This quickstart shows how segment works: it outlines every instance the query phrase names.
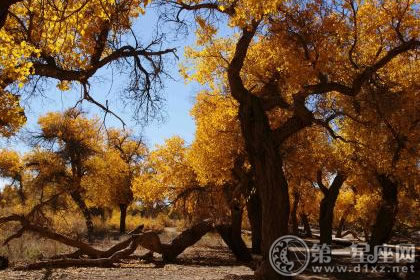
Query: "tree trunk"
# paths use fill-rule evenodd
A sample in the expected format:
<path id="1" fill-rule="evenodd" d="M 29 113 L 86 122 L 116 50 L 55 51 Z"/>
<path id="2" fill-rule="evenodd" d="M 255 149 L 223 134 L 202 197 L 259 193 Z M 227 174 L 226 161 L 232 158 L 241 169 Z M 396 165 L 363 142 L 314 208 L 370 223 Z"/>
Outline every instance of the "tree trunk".
<path id="1" fill-rule="evenodd" d="M 128 205 L 124 204 L 121 204 L 119 205 L 120 209 L 120 234 L 125 234 L 126 230 L 126 217 Z"/>
<path id="2" fill-rule="evenodd" d="M 307 237 L 312 237 L 312 233 L 310 224 L 306 213 L 301 213 L 301 218 L 304 228 L 304 236 Z"/>
<path id="3" fill-rule="evenodd" d="M 300 194 L 299 193 L 295 191 L 293 194 L 294 199 L 291 212 L 291 233 L 295 235 L 298 235 L 299 232 L 297 215 L 297 211 L 300 198 Z"/>
<path id="4" fill-rule="evenodd" d="M 204 221 L 192 226 L 188 229 L 184 231 L 179 235 L 171 242 L 170 246 L 166 246 L 171 249 L 166 249 L 162 257 L 164 261 L 171 262 L 175 260 L 179 254 L 180 254 L 187 248 L 193 245 L 198 241 L 206 234 L 210 231 L 214 229 L 213 225 L 211 221 Z"/>
<path id="5" fill-rule="evenodd" d="M 382 199 L 376 219 L 375 223 L 372 229 L 371 237 L 369 242 L 371 246 L 380 245 L 384 244 L 390 240 L 392 234 L 392 230 L 394 225 L 398 207 L 398 183 L 390 178 L 389 176 L 382 174 L 378 174 L 377 179 L 381 188 L 381 193 Z"/>
<path id="6" fill-rule="evenodd" d="M 247 247 L 242 238 L 242 221 L 243 211 L 238 203 L 232 203 L 231 208 L 231 226 L 219 228 L 219 232 L 226 243 L 231 249 L 238 261 L 249 262 L 253 259 Z"/>
<path id="7" fill-rule="evenodd" d="M 93 224 L 91 214 L 85 202 L 81 196 L 82 195 L 78 192 L 71 192 L 71 196 L 73 200 L 77 205 L 82 212 L 85 219 L 86 226 L 87 230 L 88 241 L 91 242 L 93 241 Z"/>
<path id="8" fill-rule="evenodd" d="M 256 191 L 255 193 L 251 194 L 247 203 L 247 207 L 248 217 L 251 227 L 252 237 L 251 235 L 252 241 L 252 253 L 257 254 L 261 254 L 262 230 L 262 218 L 260 197 Z"/>
<path id="9" fill-rule="evenodd" d="M 283 170 L 283 161 L 281 156 L 278 151 L 278 147 L 261 102 L 256 96 L 249 95 L 246 102 L 242 102 L 239 107 L 239 116 L 241 123 L 242 133 L 244 137 L 246 149 L 251 163 L 255 171 L 255 184 L 261 199 L 262 213 L 262 261 L 256 272 L 257 278 L 266 280 L 270 279 L 279 279 L 283 277 L 274 271 L 269 262 L 269 251 L 274 241 L 282 236 L 287 235 L 290 209 L 288 186 Z"/>
<path id="10" fill-rule="evenodd" d="M 334 215 L 334 209 L 336 201 L 338 197 L 339 191 L 345 180 L 345 176 L 339 172 L 338 172 L 331 185 L 329 189 L 326 189 L 318 179 L 318 183 L 320 187 L 324 194 L 324 198 L 321 200 L 320 207 L 319 228 L 320 226 L 320 244 L 326 244 L 330 245 L 332 242 L 332 227 Z"/>

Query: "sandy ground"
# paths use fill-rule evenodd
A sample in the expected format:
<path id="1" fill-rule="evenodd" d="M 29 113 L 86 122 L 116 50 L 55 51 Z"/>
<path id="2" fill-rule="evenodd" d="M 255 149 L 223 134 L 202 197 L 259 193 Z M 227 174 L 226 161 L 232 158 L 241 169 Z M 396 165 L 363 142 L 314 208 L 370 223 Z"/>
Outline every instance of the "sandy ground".
<path id="1" fill-rule="evenodd" d="M 143 279 L 147 280 L 151 279 L 162 280 L 166 279 L 175 280 L 197 280 L 201 279 L 218 280 L 250 280 L 254 278 L 252 269 L 236 261 L 234 257 L 222 240 L 211 235 L 206 235 L 203 239 L 180 255 L 175 264 L 164 264 L 161 260 L 159 255 L 155 253 L 153 262 L 147 262 L 136 257 L 144 254 L 148 251 L 140 248 L 133 254 L 133 258 L 117 264 L 111 268 L 79 268 L 57 269 L 34 271 L 16 271 L 12 269 L 8 269 L 0 272 L 0 280 L 96 280 L 130 280 Z M 333 279 L 348 280 L 404 279 L 407 275 L 384 273 L 315 273 L 308 267 L 306 271 L 294 279 L 303 280 L 320 280 Z M 350 259 L 340 256 L 346 249 L 334 250 L 336 256 L 334 264 L 352 267 Z M 175 230 L 166 229 L 166 233 L 161 236 L 164 242 L 168 241 L 178 234 Z M 102 242 L 98 242 L 95 247 L 108 247 L 110 244 Z M 416 274 L 409 279 L 420 279 L 418 268 L 417 264 Z M 11 266 L 18 264 L 23 263 L 15 263 Z M 315 239 L 306 241 L 315 241 Z"/>
<path id="2" fill-rule="evenodd" d="M 0 280 L 70 280 L 125 280 L 146 279 L 197 280 L 205 279 L 216 280 L 246 280 L 253 279 L 253 270 L 236 262 L 233 257 L 227 249 L 223 247 L 217 247 L 211 248 L 199 246 L 195 246 L 188 249 L 180 256 L 176 264 L 168 264 L 164 265 L 159 259 L 158 255 L 155 255 L 155 263 L 149 263 L 142 260 L 126 260 L 122 263 L 118 264 L 113 268 L 78 268 L 58 269 L 35 271 L 16 271 L 9 269 L 0 272 Z M 147 251 L 137 250 L 136 254 L 141 255 Z"/>

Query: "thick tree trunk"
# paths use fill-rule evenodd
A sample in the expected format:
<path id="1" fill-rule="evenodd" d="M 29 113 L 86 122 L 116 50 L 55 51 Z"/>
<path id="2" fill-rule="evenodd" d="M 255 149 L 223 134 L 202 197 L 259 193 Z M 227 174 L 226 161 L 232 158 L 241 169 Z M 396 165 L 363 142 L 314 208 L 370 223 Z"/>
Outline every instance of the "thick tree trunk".
<path id="1" fill-rule="evenodd" d="M 299 231 L 298 224 L 297 213 L 298 205 L 300 200 L 300 196 L 299 192 L 294 191 L 293 194 L 294 199 L 291 211 L 291 233 L 295 235 L 298 235 Z"/>
<path id="2" fill-rule="evenodd" d="M 73 200 L 77 205 L 82 212 L 85 219 L 86 226 L 87 230 L 88 241 L 91 242 L 93 241 L 93 229 L 94 231 L 93 224 L 91 214 L 87 206 L 80 193 L 75 191 L 75 192 L 70 193 Z"/>
<path id="3" fill-rule="evenodd" d="M 392 230 L 394 225 L 398 207 L 398 183 L 392 179 L 388 176 L 383 174 L 378 174 L 377 179 L 381 188 L 381 193 L 382 199 L 376 219 L 375 223 L 372 229 L 371 237 L 369 242 L 371 246 L 380 245 L 384 244 L 390 240 L 392 234 Z"/>
<path id="4" fill-rule="evenodd" d="M 121 204 L 119 205 L 120 209 L 120 234 L 125 234 L 126 230 L 126 217 L 128 205 L 124 204 Z"/>
<path id="5" fill-rule="evenodd" d="M 323 186 L 320 186 L 324 194 L 324 198 L 321 200 L 320 207 L 319 228 L 320 226 L 320 244 L 332 244 L 332 227 L 334 215 L 334 209 L 336 201 L 338 197 L 339 191 L 345 180 L 346 176 L 339 172 L 334 179 L 329 189 L 327 189 Z M 319 180 L 318 184 L 322 183 Z"/>
<path id="6" fill-rule="evenodd" d="M 300 215 L 304 228 L 304 236 L 307 237 L 312 237 L 312 233 L 310 224 L 306 213 L 301 213 L 301 215 Z"/>
<path id="7" fill-rule="evenodd" d="M 305 95 L 295 96 L 293 104 L 294 113 L 286 122 L 276 129 L 272 129 L 266 113 L 275 104 L 284 104 L 274 79 L 273 83 L 268 83 L 262 91 L 274 99 L 270 102 L 262 96 L 258 97 L 246 89 L 241 76 L 241 72 L 248 50 L 260 22 L 255 21 L 249 28 L 243 28 L 241 37 L 237 42 L 235 52 L 228 68 L 228 81 L 232 96 L 239 102 L 239 118 L 248 158 L 255 172 L 255 184 L 260 196 L 262 207 L 262 249 L 263 257 L 260 265 L 256 272 L 257 278 L 267 280 L 284 278 L 275 272 L 269 261 L 269 251 L 272 244 L 278 238 L 287 234 L 290 208 L 288 186 L 283 169 L 283 156 L 279 151 L 279 147 L 292 135 L 312 124 L 313 115 L 305 106 Z"/>
<path id="8" fill-rule="evenodd" d="M 252 237 L 251 235 L 252 241 L 252 253 L 257 254 L 261 254 L 262 230 L 262 220 L 261 205 L 260 198 L 257 191 L 251 195 L 247 203 L 247 208 L 248 216 L 251 227 Z"/>
<path id="9" fill-rule="evenodd" d="M 250 161 L 255 171 L 255 183 L 260 196 L 262 209 L 262 261 L 256 272 L 257 278 L 267 280 L 283 278 L 271 267 L 269 260 L 269 251 L 271 246 L 276 239 L 287 234 L 290 211 L 290 207 L 288 189 L 288 185 L 283 170 L 283 161 L 281 156 L 278 151 L 278 146 L 274 137 L 264 110 L 260 101 L 256 96 L 249 95 L 246 102 L 240 103 L 239 115 L 246 148 Z"/>

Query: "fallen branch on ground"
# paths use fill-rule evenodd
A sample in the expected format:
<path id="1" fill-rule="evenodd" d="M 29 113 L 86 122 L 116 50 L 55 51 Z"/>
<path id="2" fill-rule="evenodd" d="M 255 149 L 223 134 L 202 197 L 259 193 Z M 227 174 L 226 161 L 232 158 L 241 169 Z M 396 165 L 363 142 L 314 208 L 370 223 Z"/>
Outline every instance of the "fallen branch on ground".
<path id="1" fill-rule="evenodd" d="M 232 251 L 237 259 L 242 262 L 248 262 L 252 261 L 252 257 L 242 240 L 233 240 L 230 234 L 230 225 L 219 225 L 215 226 L 210 220 L 206 220 L 191 227 L 185 230 L 168 244 L 162 243 L 159 237 L 158 233 L 152 231 L 146 232 L 142 232 L 143 224 L 130 233 L 130 238 L 118 243 L 107 250 L 99 250 L 84 242 L 70 238 L 64 235 L 54 232 L 47 228 L 36 225 L 32 223 L 23 215 L 13 215 L 6 217 L 0 218 L 0 224 L 11 222 L 17 222 L 21 224 L 21 228 L 6 240 L 5 244 L 16 238 L 18 238 L 25 232 L 34 232 L 42 237 L 57 241 L 71 247 L 78 248 L 74 253 L 55 256 L 51 259 L 23 266 L 16 267 L 15 270 L 36 270 L 46 268 L 66 268 L 75 266 L 80 267 L 108 267 L 113 265 L 123 259 L 129 258 L 136 250 L 138 245 L 152 252 L 160 254 L 165 262 L 173 262 L 184 250 L 198 242 L 204 235 L 216 229 L 223 239 Z M 81 258 L 84 256 L 88 258 Z"/>

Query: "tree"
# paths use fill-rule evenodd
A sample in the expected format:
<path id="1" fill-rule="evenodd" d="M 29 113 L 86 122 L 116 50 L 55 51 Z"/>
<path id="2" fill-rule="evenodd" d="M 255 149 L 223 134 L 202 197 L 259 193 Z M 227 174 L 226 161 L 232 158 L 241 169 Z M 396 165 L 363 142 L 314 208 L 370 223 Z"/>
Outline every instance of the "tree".
<path id="1" fill-rule="evenodd" d="M 24 168 L 22 160 L 20 156 L 17 152 L 10 150 L 2 149 L 0 152 L 0 177 L 11 179 L 12 181 L 10 185 L 15 187 L 19 196 L 21 203 L 24 204 L 26 199 L 24 191 Z"/>
<path id="2" fill-rule="evenodd" d="M 133 181 L 140 171 L 142 162 L 148 151 L 142 141 L 133 137 L 131 132 L 117 129 L 109 129 L 107 132 L 107 140 L 104 150 L 100 153 L 89 159 L 90 173 L 86 176 L 85 181 L 88 186 L 88 195 L 93 202 L 97 205 L 105 205 L 120 208 L 120 233 L 123 234 L 126 230 L 126 218 L 128 206 L 131 204 L 134 198 L 132 188 Z"/>
<path id="3" fill-rule="evenodd" d="M 138 175 L 134 180 L 133 189 L 135 197 L 147 206 L 151 207 L 158 206 L 166 206 L 171 202 L 175 203 L 180 202 L 179 196 L 186 192 L 189 193 L 188 189 L 196 189 L 200 188 L 196 180 L 196 175 L 186 159 L 187 148 L 183 139 L 177 136 L 165 140 L 164 145 L 157 145 L 155 150 L 151 151 L 147 156 L 143 167 Z M 187 213 L 193 213 L 195 210 L 198 217 L 202 210 L 207 215 L 211 213 L 195 207 L 195 201 L 189 200 L 184 207 Z"/>
<path id="4" fill-rule="evenodd" d="M 393 63 L 393 71 L 384 71 L 378 79 L 373 79 L 367 90 L 360 97 L 360 108 L 361 112 L 357 119 L 347 119 L 342 126 L 343 133 L 348 141 L 347 146 L 347 153 L 359 166 L 354 168 L 364 176 L 377 183 L 372 187 L 379 187 L 382 198 L 375 224 L 372 230 L 371 245 L 378 245 L 389 241 L 394 224 L 398 209 L 398 200 L 399 192 L 405 187 L 412 190 L 418 177 L 417 155 L 418 144 L 415 139 L 419 132 L 417 128 L 419 121 L 417 114 L 419 108 L 415 101 L 415 90 L 416 84 L 412 82 L 418 79 L 418 71 L 413 71 L 411 67 L 406 65 L 411 61 L 409 56 L 397 58 Z M 350 114 L 354 114 L 354 110 L 350 104 L 343 108 Z"/>
<path id="5" fill-rule="evenodd" d="M 5 137 L 9 137 L 15 134 L 19 129 L 21 127 L 26 123 L 26 118 L 23 112 L 23 108 L 19 104 L 19 98 L 15 95 L 11 94 L 11 93 L 0 90 L 0 136 Z"/>
<path id="6" fill-rule="evenodd" d="M 287 233 L 289 210 L 288 184 L 282 169 L 284 161 L 279 149 L 289 137 L 314 124 L 324 126 L 333 137 L 337 137 L 330 123 L 337 116 L 330 111 L 319 111 L 321 119 L 307 105 L 308 98 L 320 96 L 338 96 L 355 100 L 365 88 L 369 80 L 385 69 L 392 69 L 391 61 L 402 54 L 408 54 L 419 47 L 418 28 L 415 23 L 417 18 L 415 4 L 411 2 L 390 1 L 385 4 L 381 1 L 358 2 L 350 1 L 324 3 L 319 1 L 301 2 L 272 1 L 266 2 L 245 0 L 241 1 L 174 1 L 169 3 L 178 8 L 177 19 L 183 10 L 195 11 L 199 34 L 197 42 L 200 48 L 187 54 L 192 60 L 195 73 L 190 77 L 210 86 L 228 85 L 230 94 L 239 102 L 239 118 L 249 160 L 255 171 L 256 184 L 260 191 L 263 213 L 263 261 L 257 273 L 261 279 L 275 279 L 279 277 L 271 268 L 268 261 L 268 250 L 275 239 Z M 226 15 L 230 25 L 241 29 L 235 39 L 216 39 L 217 29 L 203 16 L 212 15 L 208 11 Z M 283 112 L 282 121 L 275 126 L 267 115 L 275 109 Z M 383 28 L 384 32 L 375 32 Z"/>
<path id="7" fill-rule="evenodd" d="M 27 161 L 32 170 L 37 172 L 39 176 L 35 177 L 35 184 L 41 188 L 46 184 L 52 184 L 58 189 L 57 192 L 63 192 L 69 195 L 79 208 L 83 214 L 88 232 L 89 241 L 92 241 L 93 226 L 91 214 L 86 204 L 85 197 L 87 189 L 84 183 L 84 178 L 89 172 L 89 159 L 101 151 L 103 140 L 103 136 L 99 128 L 99 121 L 96 119 L 90 120 L 85 117 L 82 112 L 75 109 L 70 109 L 62 113 L 49 113 L 44 116 L 40 117 L 38 122 L 41 127 L 41 133 L 37 137 L 47 147 L 52 147 L 51 150 L 36 150 L 28 156 Z"/>
<path id="8" fill-rule="evenodd" d="M 199 184 L 220 192 L 221 199 L 218 204 L 227 204 L 230 209 L 230 219 L 232 240 L 236 242 L 236 248 L 244 248 L 241 235 L 242 219 L 245 206 L 247 207 L 252 230 L 253 252 L 260 252 L 260 235 L 261 231 L 259 217 L 260 212 L 258 195 L 253 184 L 253 174 L 246 157 L 237 114 L 237 103 L 229 96 L 223 95 L 217 92 L 202 92 L 196 96 L 196 103 L 191 111 L 196 123 L 196 130 L 195 137 L 188 154 L 189 162 L 196 173 Z M 244 260 L 250 257 L 244 255 Z"/>

